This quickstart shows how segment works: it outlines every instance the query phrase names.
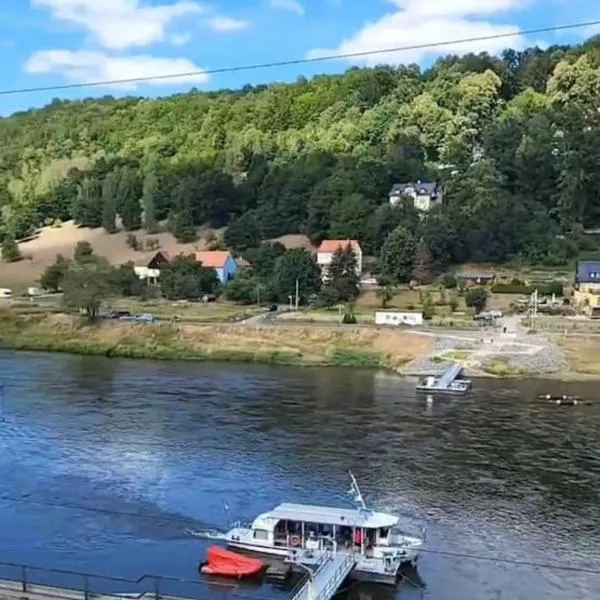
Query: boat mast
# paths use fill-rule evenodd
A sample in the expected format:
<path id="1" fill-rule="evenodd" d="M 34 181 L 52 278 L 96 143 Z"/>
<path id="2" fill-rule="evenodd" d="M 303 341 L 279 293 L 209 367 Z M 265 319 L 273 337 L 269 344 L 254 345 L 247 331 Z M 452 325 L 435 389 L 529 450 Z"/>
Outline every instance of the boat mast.
<path id="1" fill-rule="evenodd" d="M 366 511 L 370 510 L 366 507 L 363 497 L 356 479 L 353 473 L 349 469 L 349 473 L 351 480 L 351 487 L 348 493 L 353 497 L 354 502 L 358 505 L 359 509 Z"/>

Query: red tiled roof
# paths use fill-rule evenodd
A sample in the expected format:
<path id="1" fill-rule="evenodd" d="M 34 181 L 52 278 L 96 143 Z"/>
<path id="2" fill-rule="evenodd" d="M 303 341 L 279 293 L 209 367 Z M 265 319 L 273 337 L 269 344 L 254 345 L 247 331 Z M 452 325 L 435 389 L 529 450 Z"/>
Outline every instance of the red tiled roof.
<path id="1" fill-rule="evenodd" d="M 354 251 L 358 253 L 362 252 L 360 245 L 357 240 L 323 240 L 318 250 L 319 253 L 334 253 L 340 249 L 345 249 L 349 244 L 353 249 Z"/>
<path id="2" fill-rule="evenodd" d="M 196 259 L 199 262 L 205 267 L 212 268 L 223 268 L 227 261 L 230 256 L 230 251 L 204 251 L 195 253 Z"/>

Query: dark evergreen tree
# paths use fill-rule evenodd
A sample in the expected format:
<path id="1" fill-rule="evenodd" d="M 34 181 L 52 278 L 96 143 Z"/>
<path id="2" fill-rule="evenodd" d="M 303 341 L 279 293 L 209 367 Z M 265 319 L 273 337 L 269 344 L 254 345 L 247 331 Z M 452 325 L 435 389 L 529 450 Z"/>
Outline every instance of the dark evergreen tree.
<path id="1" fill-rule="evenodd" d="M 334 254 L 327 270 L 325 292 L 329 298 L 335 298 L 336 303 L 346 302 L 354 300 L 358 297 L 360 290 L 360 275 L 357 269 L 357 258 L 352 246 L 349 245 L 344 248 L 338 249 Z"/>
<path id="2" fill-rule="evenodd" d="M 102 187 L 102 201 L 103 205 L 102 226 L 109 233 L 115 233 L 117 230 L 116 220 L 117 214 L 117 195 L 119 182 L 113 171 L 105 177 Z"/>

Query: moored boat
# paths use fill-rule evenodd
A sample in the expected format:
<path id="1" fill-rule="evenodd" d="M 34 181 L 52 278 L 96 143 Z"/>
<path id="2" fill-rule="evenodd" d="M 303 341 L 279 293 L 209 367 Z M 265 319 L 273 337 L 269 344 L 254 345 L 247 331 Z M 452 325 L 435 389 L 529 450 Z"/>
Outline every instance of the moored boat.
<path id="1" fill-rule="evenodd" d="M 200 571 L 204 574 L 219 576 L 240 578 L 257 576 L 265 570 L 266 566 L 263 562 L 257 559 L 247 557 L 215 545 L 208 548 L 206 561 L 200 565 Z"/>
<path id="2" fill-rule="evenodd" d="M 424 541 L 423 537 L 407 535 L 401 528 L 399 518 L 391 514 L 373 511 L 366 506 L 355 479 L 351 473 L 353 494 L 357 507 L 352 509 L 300 504 L 280 504 L 272 510 L 258 515 L 251 524 L 245 525 L 237 523 L 225 535 L 229 547 L 250 552 L 278 557 L 285 559 L 294 554 L 302 554 L 304 563 L 312 551 L 317 555 L 325 551 L 336 553 L 352 554 L 356 560 L 351 576 L 355 579 L 380 583 L 396 584 L 401 565 L 415 563 Z"/>

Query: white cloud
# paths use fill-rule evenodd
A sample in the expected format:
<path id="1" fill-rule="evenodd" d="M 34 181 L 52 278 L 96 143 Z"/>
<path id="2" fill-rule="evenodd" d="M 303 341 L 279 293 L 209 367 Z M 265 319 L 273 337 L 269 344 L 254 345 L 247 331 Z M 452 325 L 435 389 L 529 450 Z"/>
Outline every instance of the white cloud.
<path id="1" fill-rule="evenodd" d="M 72 23 L 86 29 L 102 47 L 113 50 L 121 50 L 133 47 L 147 46 L 167 39 L 167 29 L 170 23 L 179 18 L 193 14 L 203 13 L 206 9 L 203 5 L 187 0 L 182 0 L 172 4 L 142 4 L 141 0 L 31 0 L 33 6 L 49 9 L 53 19 Z"/>
<path id="2" fill-rule="evenodd" d="M 271 8 L 293 12 L 300 16 L 305 15 L 305 10 L 302 4 L 297 0 L 269 0 L 269 5 Z"/>
<path id="3" fill-rule="evenodd" d="M 152 80 L 144 83 L 151 85 L 169 85 L 186 83 L 193 84 L 204 84 L 209 76 L 190 60 L 182 58 L 171 59 L 142 55 L 122 57 L 112 57 L 99 52 L 59 50 L 35 52 L 27 62 L 25 68 L 28 73 L 37 74 L 59 74 L 67 81 L 77 83 L 90 83 L 138 78 L 175 75 L 182 73 L 195 73 L 184 77 Z M 140 82 L 128 82 L 109 86 L 122 90 L 133 91 L 139 87 Z"/>
<path id="4" fill-rule="evenodd" d="M 340 43 L 336 49 L 314 49 L 307 55 L 311 58 L 340 54 L 352 54 L 371 51 L 381 51 L 391 48 L 432 44 L 448 41 L 519 33 L 519 27 L 511 24 L 498 24 L 489 20 L 491 16 L 523 8 L 537 0 L 387 0 L 398 9 L 374 22 L 367 23 L 354 35 Z M 461 54 L 486 50 L 493 53 L 499 52 L 507 46 L 518 47 L 523 45 L 523 38 L 517 34 L 515 38 L 490 40 L 448 44 L 437 48 L 419 48 L 391 53 L 381 53 L 370 56 L 350 59 L 354 63 L 368 64 L 421 62 L 426 56 L 453 53 Z"/>
<path id="5" fill-rule="evenodd" d="M 221 16 L 217 16 L 210 19 L 209 23 L 212 29 L 216 31 L 223 32 L 236 31 L 245 29 L 250 25 L 247 21 Z"/>

